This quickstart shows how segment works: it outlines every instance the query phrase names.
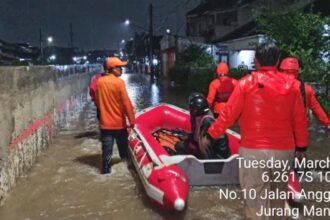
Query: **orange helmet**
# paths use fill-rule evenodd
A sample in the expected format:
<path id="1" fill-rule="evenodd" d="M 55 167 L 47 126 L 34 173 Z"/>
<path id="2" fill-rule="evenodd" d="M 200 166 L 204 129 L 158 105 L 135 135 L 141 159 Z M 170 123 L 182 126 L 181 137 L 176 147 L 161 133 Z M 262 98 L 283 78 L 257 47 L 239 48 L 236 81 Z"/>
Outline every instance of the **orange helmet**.
<path id="1" fill-rule="evenodd" d="M 117 67 L 121 67 L 127 65 L 127 62 L 125 61 L 123 61 L 116 57 L 111 57 L 107 59 L 106 62 L 106 67 L 110 69 L 111 68 Z"/>
<path id="2" fill-rule="evenodd" d="M 290 74 L 294 74 L 296 76 L 298 75 L 299 67 L 299 63 L 297 59 L 293 57 L 288 57 L 284 59 L 283 59 L 280 65 L 280 69 L 289 73 Z"/>
<path id="3" fill-rule="evenodd" d="M 222 62 L 218 64 L 217 69 L 217 74 L 220 75 L 227 75 L 229 72 L 229 68 L 227 64 L 227 63 Z"/>

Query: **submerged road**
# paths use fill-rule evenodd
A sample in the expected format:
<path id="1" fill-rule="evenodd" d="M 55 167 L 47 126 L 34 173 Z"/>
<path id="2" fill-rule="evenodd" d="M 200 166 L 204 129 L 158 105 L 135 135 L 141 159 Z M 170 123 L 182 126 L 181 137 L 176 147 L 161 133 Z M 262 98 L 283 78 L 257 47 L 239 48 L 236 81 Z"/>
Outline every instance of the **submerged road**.
<path id="1" fill-rule="evenodd" d="M 79 219 L 96 219 L 119 220 L 148 219 L 152 220 L 165 219 L 243 219 L 243 200 L 219 199 L 219 187 L 197 187 L 191 189 L 186 210 L 181 213 L 160 210 L 149 203 L 139 179 L 134 169 L 128 168 L 125 163 L 121 163 L 116 146 L 114 150 L 114 163 L 111 175 L 100 175 L 101 159 L 101 144 L 99 140 L 98 126 L 94 107 L 89 98 L 87 92 L 80 97 L 80 104 L 65 127 L 56 138 L 48 149 L 40 155 L 38 161 L 28 173 L 20 178 L 16 186 L 6 200 L 4 205 L 0 209 L 0 219 L 4 220 Z M 121 77 L 126 81 L 129 94 L 137 111 L 162 102 L 166 102 L 186 108 L 187 106 L 188 93 L 176 88 L 172 88 L 166 83 L 150 83 L 147 76 L 139 74 L 125 74 Z M 309 152 L 309 158 L 323 158 L 328 154 L 330 147 L 330 141 L 313 121 L 311 129 L 311 148 Z M 324 190 L 329 188 L 330 183 L 317 181 L 310 183 L 304 183 L 306 189 L 313 190 L 317 189 Z M 227 186 L 222 189 L 228 188 L 240 193 L 239 186 Z M 307 201 L 306 205 L 314 205 L 316 201 Z M 317 206 L 328 206 L 327 203 L 318 203 Z"/>

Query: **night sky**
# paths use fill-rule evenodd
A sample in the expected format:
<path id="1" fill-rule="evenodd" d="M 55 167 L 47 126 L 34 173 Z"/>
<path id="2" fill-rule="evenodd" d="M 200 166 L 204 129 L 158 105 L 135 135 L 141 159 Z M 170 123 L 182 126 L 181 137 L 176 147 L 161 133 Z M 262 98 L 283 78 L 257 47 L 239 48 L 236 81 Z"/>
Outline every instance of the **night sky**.
<path id="1" fill-rule="evenodd" d="M 21 43 L 28 42 L 35 46 L 39 46 L 39 28 L 42 28 L 43 36 L 45 38 L 50 35 L 54 38 L 53 45 L 65 47 L 69 46 L 69 26 L 72 22 L 74 35 L 74 46 L 87 50 L 94 49 L 117 49 L 120 39 L 128 39 L 133 36 L 134 31 L 142 31 L 133 27 L 127 27 L 123 25 L 123 21 L 127 18 L 148 30 L 148 7 L 149 3 L 153 3 L 154 7 L 154 33 L 159 34 L 164 33 L 166 28 L 170 28 L 173 33 L 183 35 L 185 32 L 185 13 L 200 3 L 200 0 L 0 0 L 0 39 L 10 42 L 17 42 Z"/>

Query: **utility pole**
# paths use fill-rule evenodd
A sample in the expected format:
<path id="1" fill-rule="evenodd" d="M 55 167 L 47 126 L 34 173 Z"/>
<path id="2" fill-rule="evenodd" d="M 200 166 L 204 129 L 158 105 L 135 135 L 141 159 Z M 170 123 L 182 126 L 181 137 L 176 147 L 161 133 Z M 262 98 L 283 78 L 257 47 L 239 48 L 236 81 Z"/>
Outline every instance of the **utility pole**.
<path id="1" fill-rule="evenodd" d="M 74 47 L 73 34 L 73 27 L 71 22 L 70 25 L 70 47 L 73 48 Z"/>
<path id="2" fill-rule="evenodd" d="M 154 74 L 153 57 L 153 7 L 152 3 L 150 3 L 149 8 L 149 57 L 150 69 L 151 79 L 154 80 L 155 72 Z"/>
<path id="3" fill-rule="evenodd" d="M 39 28 L 39 40 L 40 46 L 39 44 L 40 48 L 40 57 L 42 63 L 43 57 L 43 41 L 42 34 L 42 30 L 43 29 Z"/>

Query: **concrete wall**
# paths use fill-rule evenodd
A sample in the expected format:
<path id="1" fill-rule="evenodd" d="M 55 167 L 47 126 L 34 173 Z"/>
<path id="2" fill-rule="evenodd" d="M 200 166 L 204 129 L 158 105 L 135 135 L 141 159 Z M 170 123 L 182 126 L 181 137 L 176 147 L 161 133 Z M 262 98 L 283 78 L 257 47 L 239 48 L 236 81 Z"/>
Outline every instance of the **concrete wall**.
<path id="1" fill-rule="evenodd" d="M 61 124 L 66 121 L 66 116 L 70 110 L 77 103 L 73 100 L 82 93 L 87 91 L 91 76 L 96 72 L 100 70 L 100 66 L 91 66 L 50 66 L 28 67 L 0 67 L 0 205 L 8 193 L 14 186 L 18 177 L 28 170 L 34 163 L 37 157 L 49 144 L 54 136 L 59 131 Z"/>

